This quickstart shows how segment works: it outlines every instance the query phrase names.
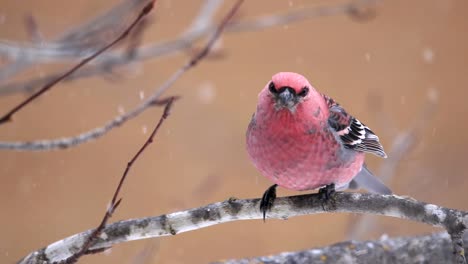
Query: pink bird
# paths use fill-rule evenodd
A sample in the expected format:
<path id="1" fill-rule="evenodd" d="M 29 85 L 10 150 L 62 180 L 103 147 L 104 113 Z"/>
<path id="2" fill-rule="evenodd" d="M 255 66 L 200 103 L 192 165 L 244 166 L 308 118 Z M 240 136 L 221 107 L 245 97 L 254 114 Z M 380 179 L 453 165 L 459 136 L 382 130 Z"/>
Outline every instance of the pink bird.
<path id="1" fill-rule="evenodd" d="M 319 192 L 326 199 L 336 190 L 363 188 L 371 192 L 386 194 L 391 194 L 391 190 L 386 186 L 368 170 L 364 162 L 365 153 L 371 153 L 383 158 L 387 157 L 378 137 L 373 133 L 371 129 L 349 114 L 337 103 L 331 98 L 316 91 L 305 77 L 299 74 L 291 72 L 281 72 L 275 74 L 258 96 L 257 108 L 248 127 L 246 136 L 248 153 L 254 165 L 262 174 L 275 183 L 264 193 L 260 207 L 265 220 L 266 213 L 271 207 L 276 196 L 276 187 L 280 186 L 288 189 L 302 191 L 320 188 Z"/>

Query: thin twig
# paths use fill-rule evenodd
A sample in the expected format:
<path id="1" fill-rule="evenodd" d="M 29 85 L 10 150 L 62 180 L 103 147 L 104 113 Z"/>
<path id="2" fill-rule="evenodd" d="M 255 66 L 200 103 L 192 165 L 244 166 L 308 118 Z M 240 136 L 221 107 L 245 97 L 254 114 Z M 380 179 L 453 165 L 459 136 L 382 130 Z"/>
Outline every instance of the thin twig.
<path id="1" fill-rule="evenodd" d="M 201 9 L 200 13 L 192 23 L 189 29 L 173 40 L 149 44 L 138 49 L 138 54 L 130 61 L 126 58 L 124 53 L 116 51 L 109 53 L 97 60 L 95 65 L 88 67 L 82 71 L 78 72 L 66 79 L 68 81 L 95 76 L 106 72 L 106 66 L 111 64 L 113 68 L 120 67 L 136 61 L 142 61 L 157 58 L 163 56 L 168 56 L 186 49 L 194 42 L 212 33 L 217 28 L 210 21 L 217 8 L 214 4 L 220 2 L 216 0 L 208 0 Z M 346 3 L 330 6 L 312 6 L 290 11 L 280 14 L 262 16 L 248 20 L 232 21 L 226 27 L 226 32 L 234 33 L 258 31 L 266 28 L 293 23 L 320 17 L 346 14 L 353 17 L 360 13 L 355 11 L 364 8 L 370 8 L 381 0 L 356 0 Z M 32 79 L 26 82 L 12 83 L 0 86 L 0 95 L 7 95 L 19 92 L 27 92 L 34 91 L 36 87 L 50 81 L 51 78 L 56 78 L 57 72 L 46 76 Z M 33 54 L 37 52 L 46 53 L 40 56 L 48 55 L 43 49 L 37 51 L 31 50 L 29 53 Z M 55 56 L 55 60 L 59 60 L 61 56 Z M 16 44 L 9 44 L 13 49 Z M 53 48 L 48 52 L 53 54 Z"/>
<path id="2" fill-rule="evenodd" d="M 156 134 L 163 123 L 166 120 L 170 113 L 171 108 L 176 97 L 170 97 L 165 104 L 164 110 L 157 124 L 148 138 L 139 150 L 127 164 L 126 168 L 121 178 L 108 207 L 105 214 L 98 227 L 94 229 L 81 246 L 79 251 L 78 251 L 71 256 L 64 260 L 59 261 L 59 263 L 68 264 L 76 263 L 80 257 L 84 255 L 89 253 L 88 251 L 95 240 L 101 235 L 103 230 L 106 226 L 108 221 L 112 216 L 118 206 L 121 202 L 122 198 L 118 198 L 121 189 L 133 164 L 153 141 Z M 94 249 L 89 252 L 94 253 Z"/>
<path id="3" fill-rule="evenodd" d="M 66 33 L 55 41 L 40 43 L 26 44 L 8 41 L 0 41 L 0 55 L 14 62 L 0 69 L 0 82 L 8 79 L 34 65 L 41 63 L 64 62 L 83 58 L 87 54 L 92 54 L 101 43 L 114 38 L 114 32 L 121 32 L 126 29 L 128 23 L 125 22 L 126 18 L 134 16 L 135 10 L 140 11 L 141 7 L 147 4 L 148 0 L 124 0 L 105 13 L 99 15 L 93 19 L 82 24 Z M 211 27 L 214 15 L 223 2 L 223 0 L 206 0 L 198 15 L 187 31 L 181 36 L 194 36 L 199 29 Z M 110 56 L 113 52 L 107 52 L 92 62 L 98 65 L 101 74 L 109 67 L 121 66 L 132 62 L 135 58 L 126 56 L 125 52 L 116 52 L 115 56 Z M 51 81 L 62 73 L 52 73 L 44 78 L 32 80 L 25 88 L 33 86 L 42 85 Z M 67 77 L 66 81 L 89 75 L 89 68 Z M 10 89 L 7 84 L 0 91 L 1 94 L 6 95 Z M 187 40 L 187 44 L 194 41 Z M 27 92 L 33 91 L 32 89 Z"/>
<path id="4" fill-rule="evenodd" d="M 165 91 L 171 87 L 183 74 L 193 67 L 204 58 L 205 58 L 229 21 L 237 11 L 244 0 L 238 0 L 236 3 L 223 19 L 205 46 L 197 53 L 184 65 L 173 73 L 170 78 L 159 87 L 155 92 L 139 105 L 132 110 L 111 120 L 103 126 L 73 137 L 50 140 L 42 140 L 26 142 L 0 142 L 0 149 L 39 151 L 43 151 L 55 149 L 62 149 L 74 146 L 100 137 L 112 129 L 137 116 L 148 108 L 154 105 Z"/>
<path id="5" fill-rule="evenodd" d="M 332 6 L 312 6 L 291 11 L 283 14 L 271 15 L 267 15 L 245 21 L 239 21 L 229 26 L 229 31 L 238 32 L 250 32 L 263 30 L 263 29 L 297 22 L 309 19 L 328 16 L 342 15 L 343 14 L 353 17 L 357 15 L 363 17 L 363 13 L 360 13 L 361 8 L 369 8 L 381 0 L 356 0 Z"/>
<path id="6" fill-rule="evenodd" d="M 134 19 L 140 11 L 149 1 L 147 0 L 123 0 L 106 12 L 69 30 L 51 42 L 45 40 L 40 43 L 26 44 L 4 40 L 0 40 L 0 56 L 14 62 L 0 69 L 0 82 L 11 78 L 15 75 L 37 64 L 58 61 L 77 60 L 92 54 L 101 46 L 109 41 L 107 39 L 114 39 L 121 32 L 123 32 Z M 106 54 L 102 54 L 99 58 L 106 57 Z"/>
<path id="7" fill-rule="evenodd" d="M 321 213 L 358 213 L 388 216 L 415 221 L 444 228 L 448 230 L 456 230 L 459 235 L 468 227 L 468 212 L 425 203 L 411 198 L 406 198 L 394 195 L 384 195 L 365 193 L 358 193 L 340 192 L 334 195 L 334 204 L 324 211 L 323 200 L 316 194 L 310 194 L 278 198 L 267 217 L 277 219 L 286 219 L 297 216 Z M 236 199 L 232 198 L 226 201 L 211 204 L 201 207 L 159 216 L 121 221 L 107 225 L 99 237 L 94 241 L 90 249 L 95 250 L 103 249 L 119 243 L 135 240 L 174 235 L 223 223 L 242 220 L 263 219 L 263 214 L 259 209 L 260 199 Z M 18 263 L 38 263 L 37 259 L 46 258 L 51 261 L 59 261 L 68 257 L 75 252 L 93 230 L 89 230 L 56 242 L 30 254 Z M 459 247 L 463 248 L 463 241 L 458 239 L 453 246 L 457 254 L 461 254 Z"/>
<path id="8" fill-rule="evenodd" d="M 103 47 L 93 54 L 86 58 L 56 79 L 51 82 L 47 84 L 32 95 L 9 111 L 4 116 L 0 118 L 0 125 L 6 122 L 11 121 L 12 116 L 17 112 L 30 103 L 52 88 L 58 83 L 69 76 L 95 58 L 104 52 L 112 47 L 121 40 L 125 38 L 140 21 L 152 10 L 156 0 L 154 0 L 147 4 L 141 11 L 138 16 L 125 31 L 121 33 L 118 37 L 108 44 Z"/>
<path id="9" fill-rule="evenodd" d="M 43 37 L 39 30 L 39 28 L 37 22 L 33 16 L 31 15 L 27 15 L 25 18 L 25 26 L 28 34 L 32 42 L 36 44 L 41 44 L 43 40 Z"/>

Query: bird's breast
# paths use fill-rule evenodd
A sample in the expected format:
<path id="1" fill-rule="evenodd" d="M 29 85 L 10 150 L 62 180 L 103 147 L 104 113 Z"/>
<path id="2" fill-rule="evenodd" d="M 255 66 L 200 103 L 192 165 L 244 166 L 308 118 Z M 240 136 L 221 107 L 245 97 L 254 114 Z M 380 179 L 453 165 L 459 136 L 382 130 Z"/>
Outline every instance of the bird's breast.
<path id="1" fill-rule="evenodd" d="M 271 115 L 255 116 L 247 132 L 247 149 L 254 164 L 265 176 L 281 186 L 291 189 L 299 190 L 314 189 L 332 182 L 341 182 L 339 173 L 343 174 L 343 181 L 349 181 L 360 169 L 361 164 L 354 165 L 356 159 L 356 155 L 343 147 L 329 128 L 327 122 L 301 117 L 295 113 L 284 112 L 279 115 Z M 351 166 L 351 172 L 344 171 Z"/>

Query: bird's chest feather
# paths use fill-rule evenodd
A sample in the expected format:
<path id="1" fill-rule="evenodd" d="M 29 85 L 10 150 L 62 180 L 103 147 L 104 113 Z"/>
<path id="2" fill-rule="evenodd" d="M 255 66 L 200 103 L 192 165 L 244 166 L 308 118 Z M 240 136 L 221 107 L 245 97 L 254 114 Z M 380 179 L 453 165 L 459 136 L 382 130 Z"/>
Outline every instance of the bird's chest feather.
<path id="1" fill-rule="evenodd" d="M 262 174 L 279 185 L 293 190 L 305 190 L 314 189 L 327 184 L 334 183 L 340 186 L 349 182 L 361 168 L 364 156 L 345 148 L 340 142 L 337 136 L 323 119 L 313 119 L 301 118 L 297 115 L 277 116 L 259 115 L 253 117 L 247 133 L 247 149 L 252 161 Z"/>
<path id="2" fill-rule="evenodd" d="M 248 139 L 248 143 L 253 151 L 258 153 L 257 157 L 265 157 L 263 161 L 259 160 L 259 162 L 263 162 L 274 168 L 283 169 L 290 167 L 302 166 L 303 163 L 307 163 L 310 169 L 317 168 L 321 166 L 333 166 L 328 159 L 332 160 L 341 159 L 343 152 L 341 144 L 337 141 L 335 136 L 328 126 L 326 122 L 312 115 L 306 115 L 298 113 L 292 113 L 286 112 L 275 112 L 270 115 L 262 115 L 263 119 L 258 120 L 258 117 L 254 117 L 249 132 Z"/>

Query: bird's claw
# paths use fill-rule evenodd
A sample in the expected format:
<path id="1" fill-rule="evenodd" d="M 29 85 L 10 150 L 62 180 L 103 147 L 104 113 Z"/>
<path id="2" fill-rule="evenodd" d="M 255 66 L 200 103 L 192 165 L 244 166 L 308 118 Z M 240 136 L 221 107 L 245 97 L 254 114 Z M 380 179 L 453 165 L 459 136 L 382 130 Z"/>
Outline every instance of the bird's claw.
<path id="1" fill-rule="evenodd" d="M 319 189 L 318 193 L 320 201 L 322 202 L 322 209 L 327 211 L 326 206 L 330 201 L 332 207 L 335 207 L 335 202 L 334 195 L 336 192 L 334 183 L 331 183 Z"/>
<path id="2" fill-rule="evenodd" d="M 263 214 L 263 219 L 265 223 L 266 213 L 272 208 L 275 198 L 276 200 L 276 187 L 279 185 L 275 184 L 274 184 L 265 191 L 262 197 L 260 204 L 260 210 Z"/>

